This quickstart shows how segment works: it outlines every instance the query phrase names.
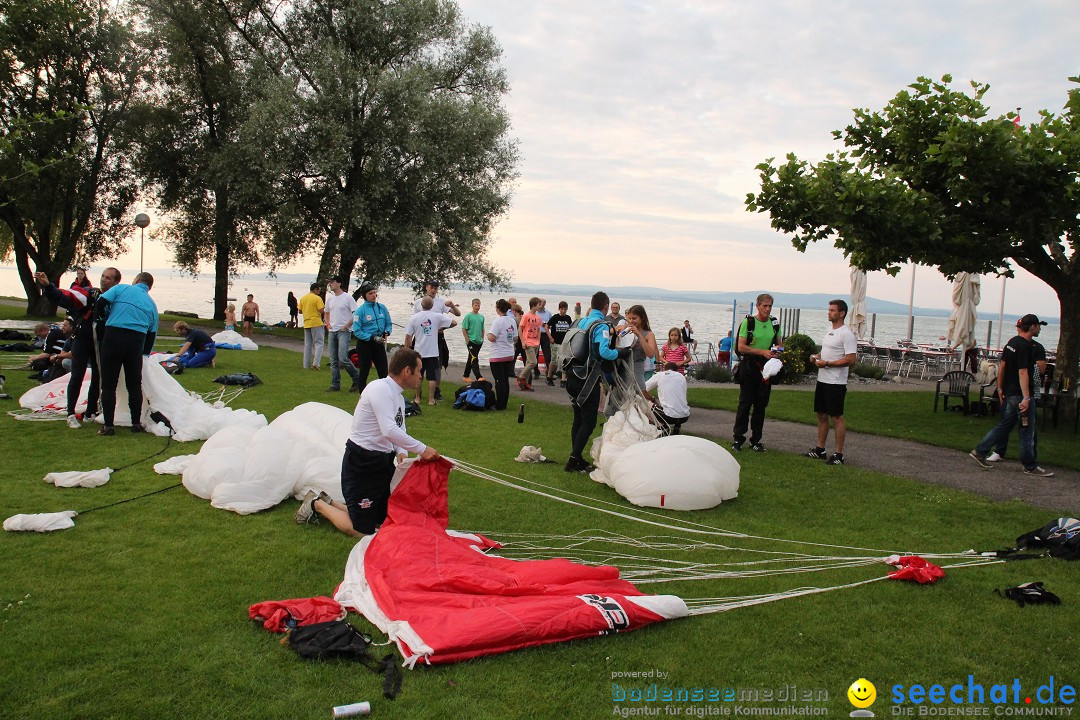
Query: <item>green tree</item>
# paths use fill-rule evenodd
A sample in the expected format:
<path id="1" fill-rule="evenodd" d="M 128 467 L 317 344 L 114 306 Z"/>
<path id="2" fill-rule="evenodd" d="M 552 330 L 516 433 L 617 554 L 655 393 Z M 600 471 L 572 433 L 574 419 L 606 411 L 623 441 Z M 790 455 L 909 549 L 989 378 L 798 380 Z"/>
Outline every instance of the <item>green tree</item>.
<path id="1" fill-rule="evenodd" d="M 203 263 L 212 262 L 215 271 L 214 318 L 224 320 L 230 276 L 242 266 L 259 263 L 257 226 L 244 199 L 249 193 L 244 189 L 252 174 L 247 159 L 254 152 L 244 147 L 240 131 L 251 103 L 249 76 L 252 51 L 218 8 L 191 0 L 139 0 L 153 44 L 155 92 L 138 110 L 140 134 L 137 165 L 158 208 L 165 213 L 164 233 L 171 243 L 177 266 L 196 274 Z"/>
<path id="2" fill-rule="evenodd" d="M 88 0 L 0 0 L 0 134 L 0 218 L 6 227 L 20 279 L 28 297 L 28 314 L 53 315 L 56 309 L 44 299 L 32 273 L 42 270 L 55 282 L 75 261 L 114 256 L 122 247 L 122 238 L 130 233 L 130 220 L 126 215 L 137 194 L 128 162 L 125 135 L 127 110 L 138 89 L 145 56 L 134 43 L 131 28 L 104 5 Z"/>
<path id="3" fill-rule="evenodd" d="M 235 26 L 260 54 L 272 75 L 262 88 L 247 131 L 266 149 L 257 160 L 271 182 L 263 198 L 268 204 L 267 228 L 276 262 L 283 263 L 309 252 L 320 255 L 320 276 L 363 277 L 377 282 L 418 281 L 427 276 L 493 286 L 506 280 L 486 259 L 493 222 L 507 209 L 517 156 L 502 98 L 508 89 L 497 43 L 487 28 L 465 25 L 455 4 L 447 0 L 304 0 L 279 11 L 277 4 L 245 3 L 242 15 L 229 0 L 214 0 L 214 6 L 231 12 Z"/>
<path id="4" fill-rule="evenodd" d="M 954 90 L 947 75 L 938 83 L 922 77 L 895 97 L 880 111 L 856 110 L 854 123 L 833 135 L 848 148 L 812 165 L 789 154 L 785 163 L 774 165 L 772 158 L 760 165 L 761 191 L 747 196 L 747 209 L 771 214 L 773 228 L 793 235 L 793 246 L 803 252 L 811 241 L 831 240 L 856 267 L 895 272 L 901 263 L 912 262 L 935 266 L 949 278 L 962 271 L 1011 275 L 1015 263 L 1053 287 L 1060 302 L 1061 333 L 1058 349 L 1058 372 L 1074 384 L 1080 355 L 1080 168 L 1080 89 L 1071 88 L 1063 115 L 1042 111 L 1037 122 L 1021 128 L 1013 122 L 1014 115 L 989 119 L 982 100 L 989 86 L 972 82 L 970 94 Z"/>

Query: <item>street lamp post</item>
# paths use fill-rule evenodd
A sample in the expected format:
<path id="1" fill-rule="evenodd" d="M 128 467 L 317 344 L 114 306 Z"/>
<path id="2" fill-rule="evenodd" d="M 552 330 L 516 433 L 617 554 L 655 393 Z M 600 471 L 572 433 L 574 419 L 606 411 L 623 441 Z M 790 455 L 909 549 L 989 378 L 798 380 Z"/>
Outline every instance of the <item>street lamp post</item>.
<path id="1" fill-rule="evenodd" d="M 150 217 L 145 213 L 138 213 L 135 218 L 135 223 L 140 229 L 140 273 L 143 273 L 143 253 L 145 228 L 150 224 Z"/>

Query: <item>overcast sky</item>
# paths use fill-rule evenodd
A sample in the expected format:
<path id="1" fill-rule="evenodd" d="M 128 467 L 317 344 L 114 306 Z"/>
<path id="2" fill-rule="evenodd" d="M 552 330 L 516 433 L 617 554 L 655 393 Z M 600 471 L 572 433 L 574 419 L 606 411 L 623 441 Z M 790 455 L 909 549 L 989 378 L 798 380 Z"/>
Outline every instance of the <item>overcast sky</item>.
<path id="1" fill-rule="evenodd" d="M 756 163 L 791 152 L 813 162 L 839 147 L 830 134 L 850 122 L 853 107 L 878 109 L 917 77 L 952 74 L 958 87 L 973 79 L 992 85 L 986 100 L 993 116 L 1020 108 L 1023 120 L 1035 119 L 1038 109 L 1061 111 L 1071 75 L 1080 74 L 1080 6 L 1074 0 L 851 2 L 560 0 L 458 0 L 465 18 L 491 27 L 502 47 L 512 91 L 506 100 L 521 153 L 520 176 L 509 211 L 496 228 L 492 259 L 522 283 L 584 283 L 598 286 L 647 285 L 672 289 L 848 293 L 849 273 L 840 252 L 825 244 L 802 255 L 769 226 L 768 215 L 747 213 L 742 203 L 757 187 Z M 1046 285 L 1018 270 L 1019 278 L 1008 283 L 1006 313 L 1059 314 L 1056 297 Z M 949 307 L 949 284 L 930 268 L 919 268 L 916 280 L 916 305 Z M 869 295 L 907 303 L 910 269 L 895 279 L 875 272 L 869 280 Z M 1001 280 L 984 277 L 982 310 L 997 310 Z"/>

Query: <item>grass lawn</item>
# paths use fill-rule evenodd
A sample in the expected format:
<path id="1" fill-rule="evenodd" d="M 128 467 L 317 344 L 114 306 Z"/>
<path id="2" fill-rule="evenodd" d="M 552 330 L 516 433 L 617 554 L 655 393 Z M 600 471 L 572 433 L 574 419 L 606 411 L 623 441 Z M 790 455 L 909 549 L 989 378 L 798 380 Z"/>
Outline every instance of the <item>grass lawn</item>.
<path id="1" fill-rule="evenodd" d="M 944 412 L 940 405 L 937 413 L 933 412 L 934 393 L 929 391 L 865 391 L 851 390 L 844 405 L 848 430 L 870 434 L 901 438 L 942 447 L 970 451 L 997 421 L 997 416 L 987 417 L 966 416 L 957 412 Z M 1048 421 L 1044 427 L 1040 416 L 1038 431 L 1038 458 L 1042 465 L 1080 469 L 1080 435 L 1073 433 L 1073 421 L 1061 421 L 1057 429 Z M 767 413 L 768 418 L 815 425 L 812 389 L 783 388 L 772 391 Z M 720 409 L 734 412 L 737 408 L 739 391 L 737 387 L 699 388 L 688 389 L 688 402 L 693 407 Z M 1015 432 L 1009 443 L 1013 458 L 1018 451 L 1018 438 Z"/>
<path id="2" fill-rule="evenodd" d="M 249 517 L 218 510 L 180 488 L 78 517 L 74 529 L 48 534 L 0 533 L 0 716 L 7 718 L 328 718 L 332 706 L 369 699 L 377 718 L 608 717 L 627 703 L 612 702 L 612 683 L 640 687 L 651 681 L 614 679 L 612 673 L 661 670 L 669 687 L 825 690 L 831 716 L 850 713 L 846 688 L 861 676 L 877 685 L 877 717 L 889 715 L 893 685 L 965 683 L 969 674 L 986 687 L 1018 681 L 1028 695 L 1054 677 L 1055 688 L 1080 683 L 1075 656 L 1080 633 L 1077 568 L 1061 561 L 1039 560 L 953 570 L 935 586 L 919 586 L 893 581 L 655 625 L 642 631 L 555 645 L 407 672 L 401 696 L 392 703 L 381 698 L 379 679 L 357 664 L 303 662 L 247 617 L 247 606 L 258 601 L 332 594 L 354 542 L 326 526 L 298 527 L 292 522 L 295 501 Z M 665 514 L 754 535 L 887 550 L 950 551 L 1007 547 L 1017 535 L 1050 521 L 1049 513 L 1015 502 L 1003 503 L 851 467 L 843 472 L 785 454 L 743 454 L 740 498 L 708 511 Z M 56 489 L 40 480 L 47 471 L 121 466 L 162 449 L 165 440 L 119 430 L 114 438 L 99 438 L 91 427 L 72 431 L 59 422 L 19 422 L 0 416 L 0 506 L 4 514 L 92 508 L 170 485 L 179 478 L 155 475 L 149 461 L 115 474 L 111 482 L 97 489 Z M 541 445 L 550 457 L 563 459 L 568 449 L 569 410 L 526 399 L 525 423 L 516 424 L 516 413 L 461 413 L 444 403 L 409 421 L 409 431 L 450 456 L 609 502 L 620 500 L 613 491 L 553 464 L 525 466 L 511 460 L 523 444 Z M 499 536 L 501 532 L 560 534 L 595 528 L 642 538 L 659 530 L 453 473 L 450 492 L 451 527 Z M 233 403 L 274 417 L 307 400 L 326 401 L 351 411 L 357 396 L 324 393 L 329 371 L 302 371 L 298 354 L 266 347 L 256 353 L 222 351 L 217 370 L 190 370 L 177 378 L 188 389 L 206 391 L 220 372 L 253 371 L 265 381 Z M 883 566 L 775 577 L 669 583 L 643 589 L 694 598 L 749 595 L 812 585 L 830 586 L 881 576 Z M 1065 604 L 1022 608 L 993 595 L 993 589 L 1041 579 Z M 701 562 L 737 562 L 759 557 L 746 551 L 712 549 L 664 555 Z M 717 538 L 731 547 L 790 551 L 799 547 L 774 541 Z M 699 715 L 741 703 L 678 703 L 680 715 Z M 9 393 L 17 397 L 32 385 L 23 371 L 7 371 Z M 163 456 L 197 452 L 199 443 L 173 443 Z M 784 407 L 788 393 L 776 393 L 770 411 Z M 759 702 L 749 707 L 789 705 Z"/>

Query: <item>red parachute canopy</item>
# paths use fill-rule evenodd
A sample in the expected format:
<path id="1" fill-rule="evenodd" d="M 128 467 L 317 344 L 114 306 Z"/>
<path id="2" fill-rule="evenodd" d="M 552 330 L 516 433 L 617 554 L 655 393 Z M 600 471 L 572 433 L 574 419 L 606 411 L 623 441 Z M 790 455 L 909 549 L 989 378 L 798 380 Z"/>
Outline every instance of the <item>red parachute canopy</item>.
<path id="1" fill-rule="evenodd" d="M 388 518 L 375 535 L 362 539 L 350 554 L 344 579 L 334 597 L 346 607 L 361 613 L 393 639 L 410 667 L 422 659 L 428 663 L 451 662 L 532 646 L 636 629 L 657 621 L 687 615 L 685 603 L 677 597 L 645 595 L 628 582 L 620 579 L 618 569 L 610 566 L 590 567 L 564 560 L 516 561 L 484 553 L 500 545 L 482 536 L 448 531 L 447 481 L 452 464 L 442 459 L 430 462 L 415 461 L 389 499 Z"/>

